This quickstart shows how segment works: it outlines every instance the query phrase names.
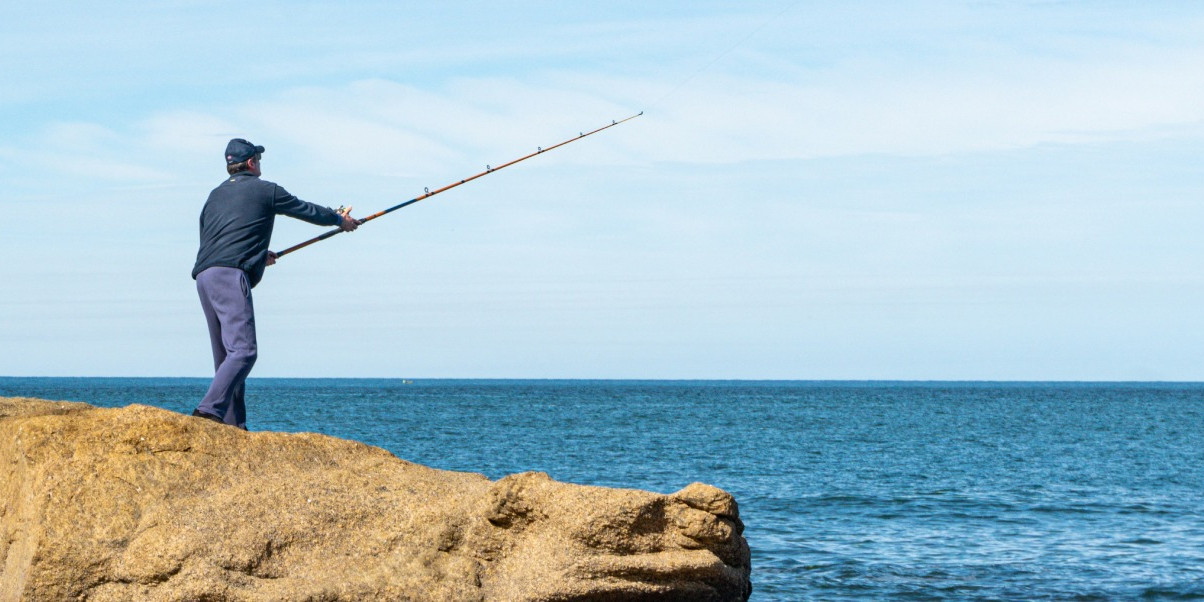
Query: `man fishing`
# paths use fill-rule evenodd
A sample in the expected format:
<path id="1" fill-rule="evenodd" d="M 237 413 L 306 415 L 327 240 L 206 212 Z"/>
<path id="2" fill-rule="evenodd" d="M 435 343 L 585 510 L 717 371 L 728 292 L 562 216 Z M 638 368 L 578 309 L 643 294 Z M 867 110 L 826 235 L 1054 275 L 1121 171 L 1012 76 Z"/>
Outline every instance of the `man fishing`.
<path id="1" fill-rule="evenodd" d="M 191 415 L 246 429 L 245 382 L 257 357 L 257 345 L 251 289 L 261 280 L 266 266 L 274 264 L 277 256 L 268 249 L 276 215 L 281 214 L 318 225 L 336 225 L 344 232 L 355 231 L 361 222 L 350 217 L 350 208 L 335 210 L 300 200 L 275 183 L 261 179 L 261 158 L 265 149 L 242 139 L 233 139 L 227 144 L 225 156 L 229 177 L 210 193 L 200 215 L 200 246 L 192 272 L 208 327 L 215 367 L 215 376 L 207 392 Z"/>

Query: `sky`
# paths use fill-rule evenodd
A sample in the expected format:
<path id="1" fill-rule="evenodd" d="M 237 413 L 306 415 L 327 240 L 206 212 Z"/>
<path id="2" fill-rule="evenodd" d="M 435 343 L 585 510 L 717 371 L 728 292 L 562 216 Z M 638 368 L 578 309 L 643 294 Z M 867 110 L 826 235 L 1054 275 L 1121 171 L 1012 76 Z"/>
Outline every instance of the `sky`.
<path id="1" fill-rule="evenodd" d="M 255 377 L 1204 381 L 1204 162 L 1204 3 L 1177 1 L 925 1 L 455 2 L 16 2 L 5 0 L 0 15 L 0 208 L 10 221 L 0 237 L 0 376 L 210 376 L 213 362 L 191 271 L 198 245 L 198 215 L 208 192 L 224 178 L 224 144 L 237 136 L 265 146 L 262 176 L 307 201 L 368 214 L 643 110 L 639 118 L 507 168 L 280 259 L 254 291 L 259 342 Z M 280 216 L 271 247 L 282 249 L 326 230 Z"/>

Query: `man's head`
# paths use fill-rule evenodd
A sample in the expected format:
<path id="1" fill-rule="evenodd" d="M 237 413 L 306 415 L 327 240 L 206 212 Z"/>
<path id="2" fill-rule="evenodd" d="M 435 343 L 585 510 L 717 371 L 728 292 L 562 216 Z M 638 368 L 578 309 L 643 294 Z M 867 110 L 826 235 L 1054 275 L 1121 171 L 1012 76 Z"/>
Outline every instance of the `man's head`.
<path id="1" fill-rule="evenodd" d="M 252 171 L 258 175 L 260 158 L 265 149 L 261 146 L 255 145 L 244 139 L 238 138 L 229 141 L 225 153 L 228 174 L 232 174 L 244 171 Z"/>

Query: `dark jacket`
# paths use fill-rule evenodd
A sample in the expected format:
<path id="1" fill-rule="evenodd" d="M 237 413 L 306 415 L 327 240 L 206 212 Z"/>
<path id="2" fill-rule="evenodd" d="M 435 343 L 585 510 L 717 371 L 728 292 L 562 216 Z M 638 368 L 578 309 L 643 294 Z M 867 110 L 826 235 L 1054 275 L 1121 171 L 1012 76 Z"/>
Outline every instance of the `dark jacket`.
<path id="1" fill-rule="evenodd" d="M 335 210 L 300 200 L 276 184 L 244 171 L 231 176 L 211 192 L 200 214 L 200 245 L 192 275 L 194 280 L 199 273 L 210 267 L 221 266 L 237 268 L 247 273 L 252 288 L 261 280 L 266 264 L 275 215 L 282 214 L 319 225 L 336 225 L 342 220 Z"/>

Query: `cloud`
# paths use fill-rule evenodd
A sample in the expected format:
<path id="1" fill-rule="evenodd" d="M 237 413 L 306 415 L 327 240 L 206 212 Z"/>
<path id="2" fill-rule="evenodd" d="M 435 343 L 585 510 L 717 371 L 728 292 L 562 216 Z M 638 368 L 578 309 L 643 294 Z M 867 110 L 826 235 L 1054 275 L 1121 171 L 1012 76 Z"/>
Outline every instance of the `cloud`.
<path id="1" fill-rule="evenodd" d="M 872 154 L 937 155 L 1173 135 L 1197 136 L 1204 119 L 1204 55 L 1194 49 L 1132 52 L 1127 60 L 1026 57 L 995 65 L 985 56 L 954 69 L 928 71 L 906 61 L 861 61 L 808 70 L 785 81 L 725 72 L 700 77 L 665 98 L 663 106 L 628 126 L 590 141 L 588 153 L 559 153 L 540 162 L 726 163 Z M 247 136 L 274 149 L 290 148 L 298 170 L 333 170 L 385 178 L 460 172 L 468 163 L 499 163 L 641 109 L 630 100 L 658 89 L 659 82 L 640 76 L 626 77 L 586 72 L 548 72 L 537 76 L 457 77 L 434 89 L 377 78 L 336 85 L 284 89 L 265 99 L 211 107 L 208 111 L 166 108 L 118 129 L 94 123 L 62 122 L 45 126 L 24 159 L 56 172 L 82 177 L 143 182 L 179 177 L 216 153 L 229 137 Z M 135 155 L 148 151 L 163 159 L 160 167 L 150 168 Z"/>
<path id="2" fill-rule="evenodd" d="M 229 139 L 240 135 L 238 127 L 231 121 L 212 114 L 191 110 L 167 110 L 154 113 L 137 123 L 134 129 L 137 143 L 144 148 L 154 151 L 161 155 L 168 154 L 182 154 L 217 158 Z"/>
<path id="3" fill-rule="evenodd" d="M 1204 116 L 1204 47 L 1183 24 L 1200 21 L 1132 9 L 1100 16 L 1059 5 L 1004 6 L 915 2 L 836 7 L 754 6 L 720 12 L 716 4 L 687 8 L 646 7 L 604 21 L 569 10 L 552 14 L 525 7 L 522 18 L 503 17 L 504 9 L 470 16 L 461 35 L 450 39 L 429 28 L 443 16 L 439 10 L 397 11 L 383 4 L 368 4 L 376 20 L 358 12 L 342 14 L 332 28 L 326 10 L 312 6 L 295 17 L 295 27 L 323 34 L 323 44 L 308 52 L 297 46 L 289 29 L 275 25 L 261 32 L 267 46 L 285 43 L 289 53 L 272 53 L 248 69 L 275 73 L 256 86 L 239 69 L 215 78 L 212 60 L 196 67 L 198 76 L 241 91 L 237 96 L 174 97 L 129 115 L 124 123 L 92 124 L 123 137 L 114 148 L 140 143 L 163 153 L 209 154 L 226 138 L 240 135 L 294 146 L 311 168 L 334 168 L 389 177 L 438 172 L 446 164 L 496 161 L 647 108 L 649 114 L 620 134 L 591 141 L 593 161 L 715 163 L 871 154 L 934 155 L 1139 137 L 1180 126 L 1192 136 Z M 223 21 L 198 3 L 187 2 L 141 17 L 139 23 L 159 26 L 152 45 L 166 44 L 170 28 L 190 25 L 180 33 L 192 53 Z M 145 90 L 151 83 L 136 63 L 137 80 L 128 75 L 95 84 Z M 397 45 L 395 21 L 403 18 L 422 44 Z M 134 173 L 80 157 L 80 173 Z M 48 153 L 64 152 L 77 141 L 58 139 L 38 143 Z M 572 152 L 545 159 L 550 163 L 575 160 Z M 144 49 L 118 44 L 119 56 Z M 280 8 L 268 2 L 257 19 Z M 148 66 L 163 75 L 159 58 Z M 49 126 L 80 129 L 83 123 Z"/>
<path id="4" fill-rule="evenodd" d="M 1075 61 L 1028 57 L 1001 66 L 984 59 L 958 69 L 929 71 L 904 62 L 880 61 L 842 64 L 785 82 L 743 77 L 735 74 L 714 75 L 691 84 L 686 92 L 675 94 L 657 118 L 657 132 L 644 142 L 644 152 L 663 160 L 726 162 L 763 159 L 792 159 L 863 154 L 935 155 L 1028 147 L 1044 144 L 1123 140 L 1169 126 L 1187 126 L 1190 134 L 1204 118 L 1204 53 L 1193 51 L 1150 53 L 1119 63 L 1108 59 Z"/>
<path id="5" fill-rule="evenodd" d="M 95 123 L 77 122 L 55 122 L 47 125 L 20 146 L 0 147 L 0 154 L 7 156 L 27 170 L 36 170 L 43 173 L 87 180 L 99 180 L 111 183 L 135 183 L 140 184 L 168 181 L 173 175 L 155 166 L 150 153 L 134 144 L 129 136 Z"/>
<path id="6" fill-rule="evenodd" d="M 372 152 L 362 166 L 380 172 L 397 169 L 395 163 L 378 157 L 408 157 L 414 172 L 429 172 L 446 163 L 492 157 L 499 161 L 515 149 L 547 144 L 646 108 L 641 102 L 660 95 L 665 100 L 621 134 L 592 141 L 591 161 L 720 163 L 872 154 L 933 155 L 1145 138 L 1153 132 L 1195 136 L 1204 117 L 1204 51 L 1193 49 L 1127 48 L 1122 61 L 1112 52 L 1077 57 L 1025 55 L 1007 58 L 986 51 L 934 70 L 915 57 L 846 60 L 826 67 L 799 68 L 788 77 L 744 74 L 730 67 L 692 79 L 664 96 L 665 83 L 645 75 L 616 75 L 584 69 L 498 77 L 459 77 L 434 88 L 420 88 L 381 78 L 285 92 L 241 111 L 256 115 L 272 132 L 312 149 L 322 146 L 344 153 L 360 144 Z M 548 161 L 572 160 L 566 155 Z"/>

